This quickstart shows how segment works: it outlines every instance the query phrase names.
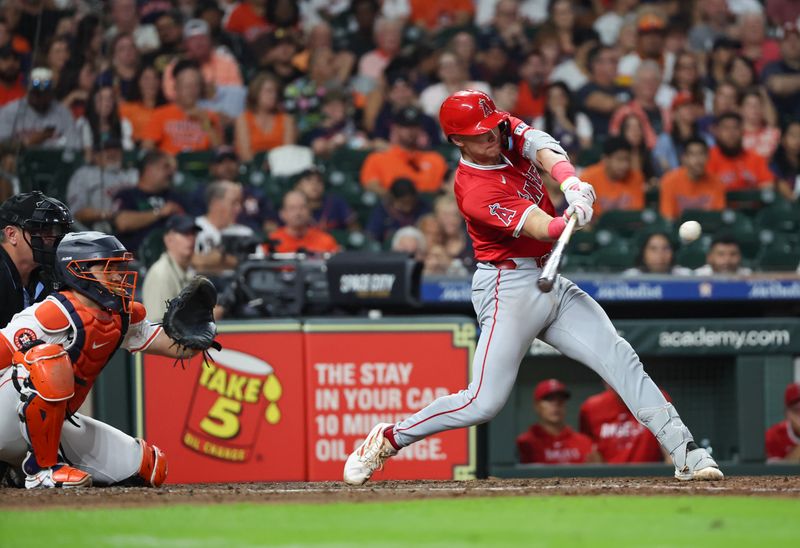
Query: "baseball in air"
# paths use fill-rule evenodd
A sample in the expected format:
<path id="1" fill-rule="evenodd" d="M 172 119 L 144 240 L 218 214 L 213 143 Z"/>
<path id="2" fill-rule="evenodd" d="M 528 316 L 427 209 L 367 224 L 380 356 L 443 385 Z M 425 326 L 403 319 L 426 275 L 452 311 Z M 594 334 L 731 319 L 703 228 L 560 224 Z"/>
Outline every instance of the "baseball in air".
<path id="1" fill-rule="evenodd" d="M 690 243 L 698 239 L 702 233 L 702 228 L 699 222 L 692 220 L 682 223 L 679 229 L 679 237 L 683 243 Z"/>

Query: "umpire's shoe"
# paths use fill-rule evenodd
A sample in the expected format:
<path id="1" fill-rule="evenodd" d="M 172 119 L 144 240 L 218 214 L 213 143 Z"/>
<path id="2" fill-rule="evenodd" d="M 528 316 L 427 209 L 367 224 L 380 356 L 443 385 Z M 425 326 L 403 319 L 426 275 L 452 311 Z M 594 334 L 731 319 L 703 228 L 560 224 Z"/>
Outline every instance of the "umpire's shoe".
<path id="1" fill-rule="evenodd" d="M 88 487 L 92 486 L 92 479 L 90 474 L 66 464 L 60 463 L 50 468 L 37 469 L 36 471 L 27 469 L 31 468 L 30 461 L 36 461 L 27 457 L 23 464 L 23 469 L 26 473 L 25 485 L 26 489 L 55 488 L 65 488 Z"/>
<path id="2" fill-rule="evenodd" d="M 376 471 L 382 469 L 385 462 L 388 458 L 396 455 L 398 451 L 384 434 L 385 430 L 394 426 L 393 424 L 378 423 L 370 432 L 365 440 L 348 458 L 345 464 L 343 477 L 345 482 L 351 485 L 363 485 L 372 475 Z"/>

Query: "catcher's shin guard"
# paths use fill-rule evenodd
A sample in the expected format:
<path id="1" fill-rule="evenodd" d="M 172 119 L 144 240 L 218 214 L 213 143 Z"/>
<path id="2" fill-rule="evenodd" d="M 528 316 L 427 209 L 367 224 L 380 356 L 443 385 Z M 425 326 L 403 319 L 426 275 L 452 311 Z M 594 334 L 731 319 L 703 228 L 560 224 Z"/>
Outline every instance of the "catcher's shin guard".
<path id="1" fill-rule="evenodd" d="M 35 473 L 39 470 L 54 467 L 58 462 L 58 451 L 61 433 L 66 414 L 67 400 L 74 395 L 74 376 L 71 361 L 63 349 L 59 345 L 41 344 L 23 352 L 16 352 L 15 359 L 16 367 L 24 367 L 29 375 L 20 383 L 17 379 L 17 368 L 13 373 L 13 380 L 20 393 L 20 403 L 18 407 L 18 414 L 23 425 L 32 454 L 32 458 L 27 459 L 27 474 Z"/>
<path id="2" fill-rule="evenodd" d="M 139 439 L 138 442 L 142 448 L 142 461 L 137 475 L 143 481 L 145 485 L 153 487 L 160 487 L 165 481 L 168 471 L 168 464 L 166 456 L 164 452 L 156 446 L 148 443 L 144 440 Z"/>

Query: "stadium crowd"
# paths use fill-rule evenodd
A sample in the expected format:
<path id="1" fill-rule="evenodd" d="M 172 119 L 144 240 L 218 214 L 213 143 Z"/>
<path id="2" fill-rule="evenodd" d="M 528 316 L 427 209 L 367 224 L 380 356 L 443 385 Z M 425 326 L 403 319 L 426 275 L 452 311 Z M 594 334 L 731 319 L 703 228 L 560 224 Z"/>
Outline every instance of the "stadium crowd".
<path id="1" fill-rule="evenodd" d="M 179 271 L 219 272 L 237 266 L 227 237 L 262 238 L 264 252 L 334 252 L 340 249 L 393 249 L 414 254 L 430 275 L 464 275 L 474 266 L 470 245 L 450 187 L 459 152 L 443 139 L 437 120 L 439 105 L 452 92 L 469 87 L 491 93 L 500 108 L 557 137 L 598 193 L 594 228 L 581 233 L 564 267 L 571 269 L 611 269 L 633 273 L 713 274 L 796 269 L 800 250 L 800 3 L 792 0 L 705 0 L 701 2 L 618 0 L 108 0 L 2 0 L 0 7 L 0 200 L 33 187 L 65 200 L 82 226 L 113 232 L 149 266 L 167 249 L 180 248 Z M 675 227 L 685 219 L 699 219 L 706 234 L 694 244 L 678 245 Z M 555 205 L 563 210 L 565 201 L 553 181 L 545 180 Z M 195 250 L 190 254 L 177 234 L 187 235 Z"/>

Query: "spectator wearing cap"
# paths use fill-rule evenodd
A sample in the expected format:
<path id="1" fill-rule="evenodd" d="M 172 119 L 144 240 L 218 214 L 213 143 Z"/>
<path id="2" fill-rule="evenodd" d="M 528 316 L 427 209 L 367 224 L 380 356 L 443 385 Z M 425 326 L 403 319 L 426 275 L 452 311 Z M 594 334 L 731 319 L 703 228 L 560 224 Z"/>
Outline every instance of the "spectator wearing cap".
<path id="1" fill-rule="evenodd" d="M 575 431 L 566 424 L 566 415 L 567 401 L 571 395 L 565 384 L 556 379 L 547 379 L 538 383 L 533 392 L 533 408 L 539 420 L 516 438 L 516 442 L 520 463 L 547 464 L 576 464 L 602 461 L 591 438 Z"/>
<path id="2" fill-rule="evenodd" d="M 430 116 L 437 117 L 442 103 L 451 94 L 464 89 L 471 89 L 490 94 L 491 90 L 489 85 L 485 82 L 468 80 L 467 68 L 459 57 L 449 51 L 444 51 L 439 54 L 437 74 L 441 82 L 425 87 L 420 96 L 420 105 L 423 111 Z"/>
<path id="3" fill-rule="evenodd" d="M 242 164 L 234 149 L 226 144 L 217 148 L 209 166 L 210 183 L 221 181 L 232 181 L 240 185 L 242 189 L 242 206 L 241 211 L 236 219 L 237 223 L 248 227 L 255 233 L 262 232 L 266 234 L 278 227 L 278 219 L 272 202 L 261 189 L 249 184 L 239 182 Z M 203 183 L 193 194 L 191 198 L 190 211 L 197 215 L 202 215 L 206 210 L 206 193 L 208 185 Z"/>
<path id="4" fill-rule="evenodd" d="M 279 146 L 293 144 L 297 141 L 297 131 L 293 117 L 282 110 L 282 84 L 277 77 L 269 73 L 260 73 L 249 83 L 245 111 L 237 118 L 235 126 L 235 146 L 238 156 L 245 162 L 251 162 L 256 154 L 268 151 Z"/>
<path id="5" fill-rule="evenodd" d="M 741 41 L 741 54 L 755 64 L 756 72 L 760 73 L 767 64 L 776 61 L 780 58 L 780 46 L 775 40 L 766 38 L 766 18 L 762 12 L 750 11 L 739 15 L 737 19 L 739 40 Z"/>
<path id="6" fill-rule="evenodd" d="M 251 41 L 259 35 L 269 29 L 269 23 L 266 16 L 267 6 L 267 0 L 244 0 L 234 5 L 227 13 L 224 19 L 223 24 L 225 31 L 234 34 L 242 36 L 247 42 Z"/>
<path id="7" fill-rule="evenodd" d="M 392 122 L 397 112 L 405 108 L 417 106 L 419 98 L 407 72 L 403 71 L 397 71 L 386 75 L 387 88 L 385 96 L 381 96 L 382 104 L 377 111 L 371 134 L 374 138 L 389 142 Z M 420 119 L 424 140 L 429 146 L 435 147 L 441 143 L 441 131 L 436 121 L 430 116 L 421 112 Z"/>
<path id="8" fill-rule="evenodd" d="M 324 176 L 319 170 L 312 168 L 300 173 L 294 187 L 305 195 L 313 218 L 317 227 L 325 231 L 351 229 L 357 228 L 358 221 L 355 213 L 341 197 L 331 192 L 326 192 Z"/>
<path id="9" fill-rule="evenodd" d="M 34 303 L 42 300 L 51 292 L 56 248 L 64 234 L 70 231 L 73 220 L 69 210 L 59 201 L 35 191 L 29 193 L 19 194 L 0 204 L 0 327 L 6 326 L 13 316 Z"/>
<path id="10" fill-rule="evenodd" d="M 778 181 L 777 187 L 781 195 L 788 201 L 796 202 L 800 193 L 800 120 L 792 120 L 786 124 L 780 143 L 770 162 L 770 169 Z"/>
<path id="11" fill-rule="evenodd" d="M 106 39 L 111 40 L 117 35 L 122 33 L 129 34 L 133 37 L 136 47 L 140 52 L 145 53 L 155 50 L 159 47 L 159 36 L 154 27 L 148 24 L 141 25 L 136 0 L 110 0 L 110 19 L 113 24 L 106 33 Z"/>
<path id="12" fill-rule="evenodd" d="M 781 462 L 790 463 L 800 463 L 800 383 L 794 382 L 786 386 L 784 397 L 785 413 L 785 419 L 769 428 L 765 436 L 765 450 L 768 464 Z"/>
<path id="13" fill-rule="evenodd" d="M 696 269 L 694 273 L 699 276 L 710 276 L 719 275 L 728 276 L 733 275 L 740 276 L 744 276 L 752 274 L 752 269 L 741 266 L 742 258 L 741 250 L 739 242 L 736 238 L 728 234 L 723 233 L 719 233 L 713 238 L 706 256 L 706 264 Z"/>
<path id="14" fill-rule="evenodd" d="M 130 121 L 124 118 L 120 118 L 118 104 L 113 88 L 108 85 L 94 87 L 88 102 L 85 116 L 76 121 L 76 130 L 80 136 L 86 159 L 91 158 L 95 143 L 101 144 L 112 139 L 121 143 L 123 150 L 133 150 L 132 127 Z"/>
<path id="15" fill-rule="evenodd" d="M 386 68 L 392 60 L 399 52 L 402 44 L 404 25 L 403 20 L 393 20 L 385 18 L 378 18 L 374 26 L 376 48 L 366 53 L 359 59 L 357 72 L 359 89 L 363 92 L 368 92 L 376 87 Z"/>
<path id="16" fill-rule="evenodd" d="M 398 178 L 391 185 L 388 193 L 383 200 L 376 204 L 370 213 L 366 228 L 367 233 L 377 242 L 383 243 L 397 230 L 405 226 L 414 226 L 422 216 L 430 212 L 429 206 L 419 199 L 419 194 L 414 184 L 410 179 Z"/>
<path id="17" fill-rule="evenodd" d="M 769 171 L 766 159 L 753 152 L 743 149 L 743 129 L 742 117 L 734 112 L 726 112 L 716 118 L 714 126 L 714 133 L 716 145 L 711 149 L 707 169 L 718 176 L 725 186 L 726 191 L 768 188 L 774 186 L 774 175 Z"/>
<path id="18" fill-rule="evenodd" d="M 677 221 L 685 210 L 691 209 L 711 211 L 722 211 L 726 205 L 725 187 L 714 173 L 707 170 L 708 152 L 708 144 L 699 137 L 691 137 L 681 146 L 681 160 L 682 166 L 666 173 L 662 179 L 660 187 L 659 209 L 662 216 L 673 222 Z"/>
<path id="19" fill-rule="evenodd" d="M 244 97 L 243 81 L 237 60 L 221 48 L 215 48 L 211 37 L 208 23 L 201 19 L 191 19 L 184 24 L 183 35 L 184 59 L 196 63 L 200 69 L 206 89 L 205 98 L 212 102 L 213 109 L 235 118 L 242 110 Z M 169 100 L 177 100 L 177 77 L 175 70 L 179 61 L 175 60 L 164 70 L 163 82 L 164 94 Z M 237 104 L 237 99 L 242 102 Z"/>
<path id="20" fill-rule="evenodd" d="M 279 214 L 284 226 L 269 234 L 269 239 L 272 245 L 266 245 L 268 251 L 283 253 L 305 252 L 310 253 L 333 253 L 338 251 L 339 247 L 335 239 L 323 229 L 313 226 L 313 218 L 306 195 L 298 190 L 291 190 L 284 195 L 282 206 Z"/>
<path id="21" fill-rule="evenodd" d="M 637 50 L 619 59 L 618 72 L 620 83 L 626 83 L 636 79 L 636 75 L 640 65 L 647 60 L 654 61 L 660 68 L 660 75 L 664 82 L 669 82 L 672 78 L 675 59 L 674 54 L 665 50 L 666 23 L 661 16 L 651 12 L 645 12 L 637 20 Z"/>
<path id="22" fill-rule="evenodd" d="M 659 135 L 655 146 L 652 152 L 654 168 L 657 174 L 663 174 L 680 166 L 680 157 L 688 140 L 701 136 L 698 120 L 703 110 L 702 105 L 695 102 L 693 95 L 688 92 L 678 92 L 672 101 L 671 114 L 671 131 L 664 131 Z M 703 139 L 707 142 L 712 139 Z"/>
<path id="23" fill-rule="evenodd" d="M 783 36 L 780 43 L 781 59 L 765 66 L 761 74 L 762 80 L 769 91 L 778 112 L 787 117 L 800 118 L 800 28 L 797 23 L 785 23 L 782 28 Z"/>
<path id="24" fill-rule="evenodd" d="M 661 74 L 659 66 L 656 62 L 648 60 L 640 64 L 637 68 L 632 85 L 633 98 L 626 104 L 617 109 L 612 116 L 609 126 L 610 135 L 620 134 L 623 122 L 628 116 L 635 116 L 641 124 L 647 149 L 652 149 L 655 145 L 659 134 L 668 128 L 667 116 L 656 102 L 656 96 L 661 85 Z"/>
<path id="25" fill-rule="evenodd" d="M 134 168 L 126 169 L 122 167 L 122 144 L 117 138 L 111 138 L 105 141 L 97 141 L 94 145 L 94 150 L 89 163 L 80 167 L 71 177 L 67 186 L 67 203 L 76 220 L 88 229 L 114 234 L 114 209 L 113 204 L 115 195 L 122 190 L 136 186 L 138 175 Z"/>
<path id="26" fill-rule="evenodd" d="M 143 140 L 151 120 L 157 108 L 164 106 L 167 102 L 161 88 L 161 74 L 152 66 L 143 65 L 137 73 L 134 79 L 134 85 L 130 92 L 128 100 L 119 103 L 119 115 L 121 119 L 126 120 L 131 124 L 131 139 L 138 144 Z"/>
<path id="27" fill-rule="evenodd" d="M 12 101 L 22 98 L 25 94 L 25 88 L 22 81 L 21 67 L 19 55 L 11 46 L 7 45 L 0 48 L 0 108 Z"/>
<path id="28" fill-rule="evenodd" d="M 172 189 L 171 183 L 175 168 L 174 158 L 161 151 L 149 151 L 139 163 L 139 179 L 134 187 L 123 189 L 116 194 L 114 201 L 114 221 L 118 238 L 128 250 L 135 252 L 151 231 L 163 229 L 169 216 L 185 213 L 184 199 Z"/>
<path id="29" fill-rule="evenodd" d="M 579 90 L 576 97 L 578 104 L 582 105 L 582 110 L 589 118 L 596 140 L 599 142 L 608 135 L 610 122 L 614 112 L 629 101 L 631 97 L 629 90 L 619 85 L 615 82 L 617 70 L 617 55 L 613 48 L 605 46 L 598 46 L 589 51 L 587 58 L 587 62 L 589 73 L 589 82 Z"/>
<path id="30" fill-rule="evenodd" d="M 732 16 L 728 6 L 727 0 L 705 0 L 697 5 L 698 9 L 699 20 L 689 31 L 688 39 L 690 50 L 697 52 L 710 52 L 718 39 L 725 37 L 731 26 Z"/>
<path id="31" fill-rule="evenodd" d="M 410 179 L 418 192 L 435 192 L 440 189 L 447 171 L 447 166 L 443 157 L 435 151 L 419 150 L 420 135 L 423 131 L 421 127 L 421 112 L 412 106 L 398 111 L 393 123 L 390 140 L 392 144 L 387 150 L 372 152 L 366 158 L 360 172 L 361 184 L 367 189 L 383 195 L 397 178 Z"/>
<path id="32" fill-rule="evenodd" d="M 9 103 L 0 109 L 0 141 L 11 141 L 28 147 L 61 148 L 78 149 L 80 144 L 72 116 L 68 109 L 53 99 L 54 95 L 52 73 L 50 69 L 40 67 L 33 70 L 30 75 L 28 95 Z"/>
<path id="33" fill-rule="evenodd" d="M 579 413 L 580 432 L 591 438 L 596 445 L 603 462 L 612 463 L 663 462 L 666 458 L 658 442 L 651 432 L 637 420 L 619 396 L 608 384 L 604 383 L 606 387 L 605 391 L 588 398 L 582 403 Z M 671 398 L 662 390 L 667 401 L 671 403 Z"/>
<path id="34" fill-rule="evenodd" d="M 609 137 L 603 145 L 603 159 L 598 163 L 588 167 L 581 173 L 581 178 L 592 182 L 596 192 L 597 200 L 594 205 L 595 216 L 599 218 L 604 212 L 611 210 L 638 210 L 644 207 L 644 197 L 645 189 L 643 173 L 632 168 L 632 150 L 630 144 L 621 137 Z"/>
<path id="35" fill-rule="evenodd" d="M 575 45 L 574 55 L 570 58 L 557 65 L 551 72 L 548 78 L 550 82 L 560 81 L 565 83 L 571 92 L 576 92 L 589 83 L 588 53 L 595 47 L 599 45 L 599 39 L 595 31 L 587 29 L 576 29 L 573 33 L 572 41 Z"/>
<path id="36" fill-rule="evenodd" d="M 227 180 L 213 181 L 205 190 L 206 204 L 206 213 L 196 218 L 195 222 L 202 229 L 198 235 L 192 264 L 198 272 L 210 274 L 219 273 L 236 267 L 238 261 L 234 256 L 227 254 L 223 244 L 223 238 L 227 237 L 246 238 L 252 238 L 254 233 L 251 228 L 237 223 L 237 218 L 241 214 L 244 194 L 241 185 L 233 181 Z"/>
<path id="37" fill-rule="evenodd" d="M 322 101 L 322 119 L 318 125 L 301 136 L 300 144 L 311 148 L 316 158 L 329 158 L 338 148 L 360 149 L 369 147 L 370 143 L 365 133 L 356 126 L 353 114 L 354 108 L 352 104 L 351 94 L 343 90 L 329 90 Z"/>
<path id="38" fill-rule="evenodd" d="M 183 61 L 174 67 L 176 93 L 175 102 L 159 107 L 153 114 L 149 124 L 143 135 L 142 147 L 146 149 L 156 148 L 173 155 L 177 153 L 207 150 L 220 144 L 222 138 L 219 116 L 215 113 L 201 108 L 198 103 L 202 93 L 203 85 L 202 77 L 198 66 L 190 61 Z"/>
<path id="39" fill-rule="evenodd" d="M 160 321 L 166 311 L 166 303 L 179 294 L 196 274 L 191 265 L 194 254 L 197 235 L 201 230 L 192 217 L 185 215 L 174 215 L 167 220 L 163 240 L 165 248 L 158 260 L 149 268 L 144 279 L 142 292 L 144 305 L 147 312 L 147 318 L 154 322 Z"/>

